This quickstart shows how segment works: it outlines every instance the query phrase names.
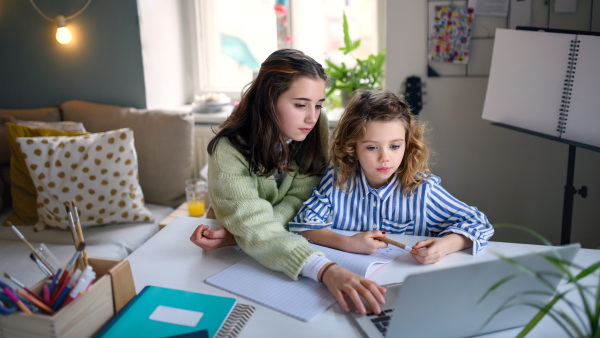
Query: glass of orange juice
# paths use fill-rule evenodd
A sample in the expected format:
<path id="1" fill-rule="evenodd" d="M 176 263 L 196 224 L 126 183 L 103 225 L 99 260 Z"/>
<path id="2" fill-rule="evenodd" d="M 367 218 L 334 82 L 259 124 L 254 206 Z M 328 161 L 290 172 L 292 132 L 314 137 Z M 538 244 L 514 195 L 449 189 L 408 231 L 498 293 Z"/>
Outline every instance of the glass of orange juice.
<path id="1" fill-rule="evenodd" d="M 197 217 L 204 215 L 207 205 L 208 187 L 206 182 L 200 179 L 187 179 L 186 182 L 186 198 L 189 212 L 190 216 Z"/>

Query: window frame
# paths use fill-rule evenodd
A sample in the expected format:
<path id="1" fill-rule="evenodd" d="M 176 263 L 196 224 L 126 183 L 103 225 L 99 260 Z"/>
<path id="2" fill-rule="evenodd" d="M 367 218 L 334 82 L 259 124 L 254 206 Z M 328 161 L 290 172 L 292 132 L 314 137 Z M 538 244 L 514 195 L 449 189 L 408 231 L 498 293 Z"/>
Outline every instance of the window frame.
<path id="1" fill-rule="evenodd" d="M 191 85 L 194 95 L 202 95 L 213 92 L 221 92 L 228 96 L 235 101 L 239 101 L 243 88 L 237 88 L 222 86 L 209 86 L 209 80 L 210 73 L 201 70 L 210 69 L 210 57 L 209 53 L 203 53 L 202 50 L 205 44 L 214 48 L 219 48 L 214 40 L 216 24 L 214 18 L 217 17 L 216 8 L 216 0 L 195 0 L 186 2 L 187 25 L 192 63 L 191 67 Z M 385 49 L 386 33 L 386 6 L 387 0 L 377 0 L 377 50 Z M 294 9 L 299 3 L 295 0 L 289 0 L 290 4 L 289 8 L 292 39 L 292 48 L 298 48 L 295 33 L 299 31 L 302 20 L 293 17 Z"/>

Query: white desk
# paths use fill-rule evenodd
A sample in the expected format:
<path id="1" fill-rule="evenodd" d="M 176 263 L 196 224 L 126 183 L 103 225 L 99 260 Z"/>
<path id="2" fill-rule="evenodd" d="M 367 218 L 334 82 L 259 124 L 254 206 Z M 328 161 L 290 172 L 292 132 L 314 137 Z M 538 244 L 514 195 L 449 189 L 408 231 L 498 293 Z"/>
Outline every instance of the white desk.
<path id="1" fill-rule="evenodd" d="M 240 303 L 254 305 L 257 309 L 242 331 L 239 337 L 361 337 L 360 331 L 337 304 L 311 322 L 306 323 L 206 284 L 204 280 L 247 257 L 245 253 L 228 248 L 205 252 L 188 240 L 194 229 L 200 224 L 210 225 L 211 229 L 220 227 L 215 220 L 181 217 L 175 220 L 140 247 L 127 258 L 131 264 L 136 291 L 140 292 L 145 285 L 152 285 L 221 296 L 235 297 Z M 492 250 L 508 256 L 514 256 L 528 252 L 542 250 L 544 246 L 491 242 L 479 256 L 471 256 L 469 249 L 446 256 L 443 260 L 433 265 L 422 265 L 406 254 L 387 264 L 373 275 L 372 279 L 382 285 L 401 282 L 410 274 L 495 259 Z M 562 331 L 551 319 L 545 318 L 528 337 L 562 337 Z M 600 251 L 596 250 L 582 249 L 575 259 L 578 264 L 588 266 L 600 260 Z M 425 237 L 398 235 L 389 235 L 390 238 L 412 245 Z M 520 330 L 508 330 L 484 336 L 487 337 L 514 337 Z M 598 283 L 597 273 L 594 277 L 588 277 L 591 283 Z"/>

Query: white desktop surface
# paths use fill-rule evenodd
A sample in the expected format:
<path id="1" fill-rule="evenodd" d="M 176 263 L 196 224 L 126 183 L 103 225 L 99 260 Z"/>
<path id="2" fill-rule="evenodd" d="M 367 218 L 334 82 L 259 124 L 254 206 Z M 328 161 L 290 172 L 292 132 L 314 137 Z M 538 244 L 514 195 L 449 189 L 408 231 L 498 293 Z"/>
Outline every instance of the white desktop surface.
<path id="1" fill-rule="evenodd" d="M 201 224 L 209 225 L 213 229 L 221 227 L 216 220 L 187 217 L 179 217 L 140 247 L 127 258 L 130 262 L 136 289 L 138 293 L 147 285 L 151 285 L 202 293 L 236 298 L 240 303 L 256 306 L 256 310 L 238 337 L 360 337 L 361 333 L 354 323 L 337 304 L 312 321 L 303 322 L 248 300 L 209 285 L 203 281 L 247 257 L 245 253 L 229 247 L 206 252 L 192 243 L 189 238 L 196 227 Z M 491 252 L 497 252 L 507 256 L 515 256 L 528 252 L 543 250 L 545 246 L 494 242 L 490 242 L 483 252 L 476 256 L 472 256 L 469 249 L 454 253 L 445 257 L 438 263 L 431 265 L 423 265 L 417 262 L 409 255 L 405 254 L 376 271 L 370 278 L 381 285 L 401 282 L 410 274 L 489 260 L 497 259 Z M 566 337 L 563 331 L 549 318 L 545 318 L 527 337 Z M 600 260 L 600 250 L 581 249 L 575 259 L 576 263 L 587 267 Z M 388 234 L 388 237 L 411 246 L 426 237 Z M 521 329 L 513 329 L 486 335 L 483 337 L 515 337 Z M 596 275 L 587 277 L 590 283 L 597 283 L 598 279 Z"/>

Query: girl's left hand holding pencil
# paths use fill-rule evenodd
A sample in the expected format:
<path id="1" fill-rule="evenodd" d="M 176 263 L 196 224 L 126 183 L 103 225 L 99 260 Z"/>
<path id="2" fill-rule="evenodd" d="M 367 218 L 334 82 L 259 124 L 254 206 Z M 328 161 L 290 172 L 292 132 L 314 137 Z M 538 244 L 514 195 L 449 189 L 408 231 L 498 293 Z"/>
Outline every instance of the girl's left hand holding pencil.
<path id="1" fill-rule="evenodd" d="M 228 246 L 233 246 L 237 244 L 237 243 L 234 237 L 230 232 L 223 228 L 215 230 L 208 230 L 210 226 L 204 225 L 199 225 L 196 229 L 191 236 L 190 239 L 193 243 L 200 247 L 205 251 L 209 251 L 215 249 Z"/>

